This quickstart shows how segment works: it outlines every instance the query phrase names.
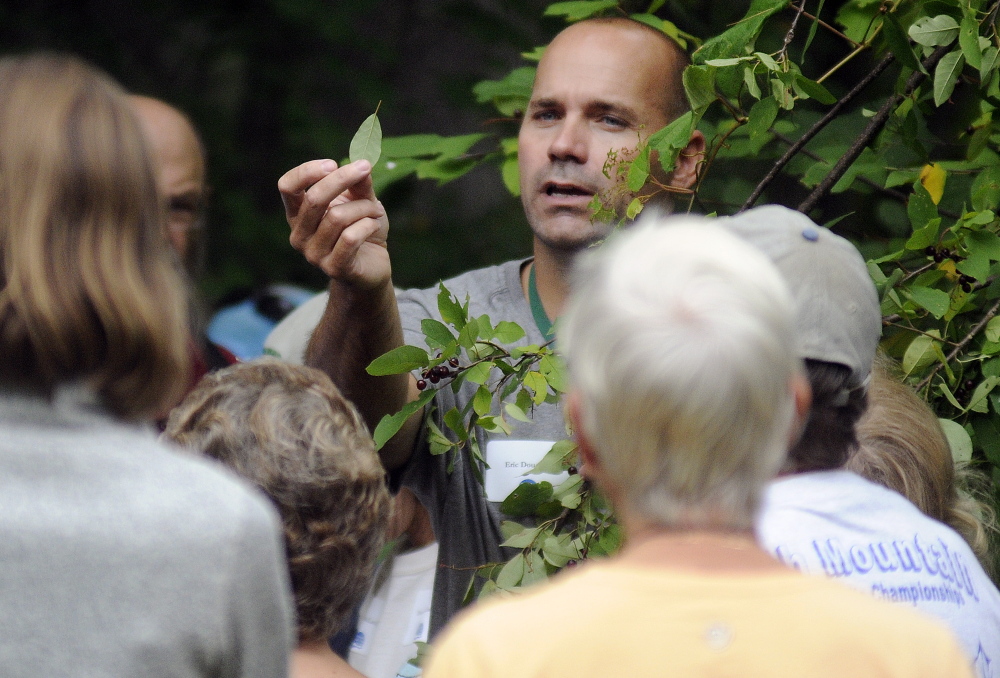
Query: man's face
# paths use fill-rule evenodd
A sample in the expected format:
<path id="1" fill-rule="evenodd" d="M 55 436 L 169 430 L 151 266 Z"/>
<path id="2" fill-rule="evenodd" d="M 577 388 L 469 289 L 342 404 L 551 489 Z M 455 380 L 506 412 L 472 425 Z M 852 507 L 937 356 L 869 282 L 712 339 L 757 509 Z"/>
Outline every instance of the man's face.
<path id="1" fill-rule="evenodd" d="M 199 225 L 206 190 L 204 158 L 195 133 L 186 119 L 177 111 L 159 101 L 142 97 L 134 97 L 133 101 L 149 145 L 156 174 L 158 193 L 166 211 L 168 236 L 181 261 L 188 265 L 195 234 L 193 232 Z"/>
<path id="2" fill-rule="evenodd" d="M 614 170 L 607 176 L 602 172 L 611 150 L 627 160 L 639 141 L 667 124 L 666 99 L 675 56 L 664 42 L 640 29 L 598 24 L 578 24 L 562 32 L 548 47 L 538 69 L 531 100 L 520 130 L 518 149 L 522 201 L 535 238 L 553 250 L 576 251 L 604 237 L 608 226 L 592 222 L 591 202 L 596 192 L 601 194 L 605 203 L 623 215 L 631 196 L 625 190 L 615 190 Z"/>

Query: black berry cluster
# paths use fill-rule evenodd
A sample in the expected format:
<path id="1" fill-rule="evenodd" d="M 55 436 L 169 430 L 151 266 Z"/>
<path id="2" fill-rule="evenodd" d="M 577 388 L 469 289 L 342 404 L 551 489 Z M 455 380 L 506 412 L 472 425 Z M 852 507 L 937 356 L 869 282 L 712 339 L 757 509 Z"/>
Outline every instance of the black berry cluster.
<path id="1" fill-rule="evenodd" d="M 975 382 L 970 379 L 963 383 L 955 390 L 954 394 L 957 400 L 961 402 L 965 401 L 967 397 L 971 394 L 975 386 Z"/>
<path id="2" fill-rule="evenodd" d="M 932 245 L 925 248 L 925 255 L 932 257 L 935 262 L 940 263 L 947 259 L 956 259 L 953 251 L 949 249 L 936 247 Z"/>
<path id="3" fill-rule="evenodd" d="M 964 274 L 959 277 L 959 282 L 961 287 L 963 291 L 967 292 L 971 292 L 972 288 L 976 281 L 974 277 Z"/>
<path id="4" fill-rule="evenodd" d="M 460 365 L 457 358 L 453 357 L 449 359 L 447 364 L 443 364 L 432 367 L 425 370 L 421 373 L 421 379 L 417 380 L 417 386 L 419 390 L 423 390 L 427 388 L 428 382 L 435 384 L 439 383 L 442 379 L 450 378 L 456 375 L 452 368 L 456 368 Z"/>

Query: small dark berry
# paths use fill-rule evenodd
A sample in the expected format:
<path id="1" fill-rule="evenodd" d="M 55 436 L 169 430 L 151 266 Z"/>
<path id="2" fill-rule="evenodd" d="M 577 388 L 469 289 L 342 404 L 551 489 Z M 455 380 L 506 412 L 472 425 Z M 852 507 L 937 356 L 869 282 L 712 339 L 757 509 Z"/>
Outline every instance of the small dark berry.
<path id="1" fill-rule="evenodd" d="M 957 388 L 954 394 L 957 400 L 963 400 L 966 396 L 966 390 L 963 388 Z"/>
<path id="2" fill-rule="evenodd" d="M 970 380 L 965 381 L 964 385 L 964 389 L 968 391 L 968 390 L 972 390 L 975 385 L 974 381 L 970 379 Z"/>
<path id="3" fill-rule="evenodd" d="M 423 379 L 419 379 L 416 384 L 418 389 L 420 390 L 424 390 L 427 386 L 427 381 Z"/>
<path id="4" fill-rule="evenodd" d="M 459 365 L 459 361 L 457 357 L 451 357 L 448 362 L 451 366 L 457 368 Z"/>
<path id="5" fill-rule="evenodd" d="M 578 564 L 576 560 L 570 560 L 566 563 L 566 567 L 574 567 Z"/>
<path id="6" fill-rule="evenodd" d="M 937 250 L 934 246 L 929 246 L 924 249 L 926 255 L 930 256 L 934 256 L 936 254 Z"/>
<path id="7" fill-rule="evenodd" d="M 446 377 L 450 375 L 450 371 L 447 366 L 442 365 L 438 365 L 435 369 L 437 373 L 440 377 Z"/>
<path id="8" fill-rule="evenodd" d="M 938 263 L 940 263 L 944 261 L 945 257 L 943 253 L 939 251 L 937 251 L 931 256 L 933 256 L 933 260 Z"/>
<path id="9" fill-rule="evenodd" d="M 438 383 L 440 380 L 440 376 L 436 373 L 438 372 L 432 372 L 429 376 L 429 380 L 434 384 Z"/>
<path id="10" fill-rule="evenodd" d="M 971 292 L 971 285 L 963 282 L 961 285 L 962 290 L 965 292 Z"/>
<path id="11" fill-rule="evenodd" d="M 574 466 L 569 466 L 571 467 L 568 467 L 567 471 L 569 475 L 576 475 L 578 472 L 578 468 Z"/>

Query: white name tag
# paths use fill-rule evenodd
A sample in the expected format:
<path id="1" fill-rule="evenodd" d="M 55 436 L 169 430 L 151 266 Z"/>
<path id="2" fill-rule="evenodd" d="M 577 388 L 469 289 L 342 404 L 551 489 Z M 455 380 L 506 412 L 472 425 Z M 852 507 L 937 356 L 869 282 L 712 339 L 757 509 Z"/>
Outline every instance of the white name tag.
<path id="1" fill-rule="evenodd" d="M 548 441 L 489 440 L 486 449 L 486 461 L 489 467 L 485 472 L 485 489 L 488 500 L 501 503 L 521 482 L 538 482 L 547 481 L 556 486 L 568 478 L 568 473 L 552 474 L 536 474 L 524 475 L 538 463 L 551 448 L 554 442 Z"/>

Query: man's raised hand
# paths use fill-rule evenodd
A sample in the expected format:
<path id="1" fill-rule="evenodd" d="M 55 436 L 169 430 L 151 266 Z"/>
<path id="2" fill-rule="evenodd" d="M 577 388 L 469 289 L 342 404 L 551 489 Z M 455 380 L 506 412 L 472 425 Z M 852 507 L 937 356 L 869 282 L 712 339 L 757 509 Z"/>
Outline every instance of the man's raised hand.
<path id="1" fill-rule="evenodd" d="M 371 164 L 365 159 L 339 167 L 333 160 L 315 160 L 303 164 L 284 174 L 277 183 L 284 203 L 287 220 L 291 228 L 290 243 L 312 264 L 337 281 L 361 289 L 370 289 L 389 283 L 391 279 L 391 266 L 386 246 L 389 223 L 383 207 L 374 194 L 371 179 Z"/>

